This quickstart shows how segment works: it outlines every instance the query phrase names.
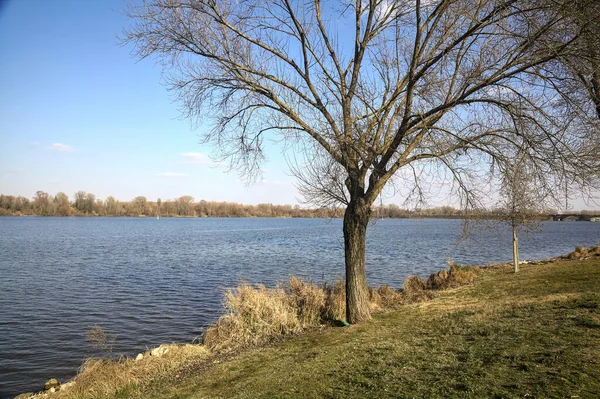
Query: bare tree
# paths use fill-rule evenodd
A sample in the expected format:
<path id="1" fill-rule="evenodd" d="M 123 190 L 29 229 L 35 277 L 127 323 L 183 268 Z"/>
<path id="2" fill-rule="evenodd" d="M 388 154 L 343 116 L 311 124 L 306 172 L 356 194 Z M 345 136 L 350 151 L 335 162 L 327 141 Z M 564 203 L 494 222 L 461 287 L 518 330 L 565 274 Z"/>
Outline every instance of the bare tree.
<path id="1" fill-rule="evenodd" d="M 596 0 L 575 0 L 569 3 L 569 7 L 564 7 L 558 2 L 554 6 L 567 18 L 575 22 L 580 28 L 581 43 L 579 47 L 580 53 L 575 57 L 561 57 L 561 68 L 555 68 L 551 71 L 562 78 L 556 82 L 561 85 L 561 93 L 567 93 L 565 100 L 569 102 L 574 102 L 574 107 L 580 102 L 584 103 L 591 100 L 594 104 L 596 117 L 600 119 L 600 45 L 600 3 Z"/>
<path id="2" fill-rule="evenodd" d="M 598 120 L 588 118 L 593 103 L 580 100 L 574 108 L 559 83 L 561 76 L 551 71 L 582 54 L 584 26 L 566 13 L 569 1 L 509 0 L 372 0 L 338 1 L 302 0 L 142 0 L 127 7 L 134 24 L 124 32 L 123 44 L 132 44 L 136 58 L 154 57 L 164 66 L 164 75 L 186 115 L 197 124 L 206 119 L 213 129 L 204 138 L 213 143 L 218 154 L 249 176 L 259 168 L 264 140 L 282 140 L 319 156 L 303 180 L 306 194 L 320 201 L 338 202 L 346 207 L 343 224 L 346 269 L 347 319 L 351 324 L 370 318 L 365 269 L 365 240 L 372 204 L 396 175 L 403 183 L 411 181 L 417 193 L 421 192 L 423 176 L 442 173 L 450 178 L 467 207 L 477 202 L 478 187 L 522 143 L 526 143 L 537 174 L 551 186 L 563 187 L 566 181 L 587 191 L 598 182 Z"/>
<path id="3" fill-rule="evenodd" d="M 518 230 L 530 231 L 540 227 L 540 216 L 545 214 L 547 201 L 552 200 L 552 192 L 535 176 L 535 169 L 531 167 L 526 156 L 518 154 L 513 162 L 502 167 L 499 208 L 501 220 L 509 225 L 512 231 L 513 261 L 515 273 L 519 271 L 519 255 Z"/>

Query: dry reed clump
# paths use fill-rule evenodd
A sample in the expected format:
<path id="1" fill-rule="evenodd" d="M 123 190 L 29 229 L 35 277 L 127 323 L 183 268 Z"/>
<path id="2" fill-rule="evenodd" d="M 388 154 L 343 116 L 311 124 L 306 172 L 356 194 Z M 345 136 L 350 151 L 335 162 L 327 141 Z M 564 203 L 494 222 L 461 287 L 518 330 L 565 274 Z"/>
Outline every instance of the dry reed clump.
<path id="1" fill-rule="evenodd" d="M 472 283 L 481 269 L 476 267 L 470 266 L 455 266 L 450 269 L 449 275 L 450 287 L 456 287 Z"/>
<path id="2" fill-rule="evenodd" d="M 384 285 L 377 288 L 376 292 L 379 297 L 380 301 L 380 306 L 384 308 L 394 308 L 398 306 L 402 302 L 402 298 L 401 294 L 388 285 Z"/>
<path id="3" fill-rule="evenodd" d="M 204 336 L 204 343 L 209 349 L 217 351 L 226 351 L 236 348 L 247 346 L 264 344 L 274 338 L 299 332 L 302 328 L 298 315 L 297 309 L 282 286 L 270 289 L 261 284 L 254 287 L 246 283 L 243 283 L 236 288 L 226 292 L 224 302 L 227 313 L 219 318 L 217 322 L 208 328 Z"/>
<path id="4" fill-rule="evenodd" d="M 426 288 L 427 288 L 426 283 L 423 279 L 417 276 L 408 276 L 405 280 L 403 284 L 403 293 L 405 298 L 411 301 L 417 301 L 427 297 Z"/>
<path id="5" fill-rule="evenodd" d="M 321 320 L 321 316 L 325 307 L 325 291 L 321 288 L 292 276 L 289 282 L 288 289 L 293 305 L 297 310 L 297 314 L 300 324 L 304 327 L 312 326 L 320 324 Z"/>
<path id="6" fill-rule="evenodd" d="M 337 280 L 331 285 L 325 282 L 322 289 L 325 294 L 325 307 L 321 315 L 323 320 L 333 320 L 346 321 L 346 295 L 345 282 L 341 280 Z"/>
<path id="7" fill-rule="evenodd" d="M 570 253 L 568 256 L 569 259 L 580 259 L 585 257 L 588 256 L 588 249 L 582 246 L 576 246 L 575 251 Z"/>
<path id="8" fill-rule="evenodd" d="M 447 261 L 449 266 L 449 270 L 442 270 L 437 273 L 431 274 L 426 283 L 427 289 L 432 290 L 441 290 L 458 287 L 462 285 L 469 284 L 474 280 L 481 269 L 477 267 L 467 266 L 458 266 L 453 260 L 449 259 Z"/>
<path id="9" fill-rule="evenodd" d="M 268 289 L 263 285 L 252 286 L 246 283 L 226 292 L 224 302 L 227 313 L 219 318 L 204 334 L 204 345 L 211 350 L 218 352 L 225 352 L 247 346 L 261 345 L 286 335 L 298 333 L 302 330 L 329 322 L 346 320 L 346 295 L 345 282 L 339 279 L 332 284 L 325 283 L 320 287 L 292 276 L 287 286 L 282 284 L 272 289 Z M 369 288 L 369 305 L 372 312 L 396 306 L 402 302 L 404 297 L 389 286 L 383 286 L 375 290 Z M 413 300 L 417 295 L 415 289 L 409 288 Z M 421 285 L 424 290 L 425 284 L 421 279 Z"/>
<path id="10" fill-rule="evenodd" d="M 437 290 L 442 290 L 447 288 L 450 286 L 449 275 L 448 270 L 441 270 L 437 273 L 432 273 L 428 279 L 426 284 L 428 289 Z"/>
<path id="11" fill-rule="evenodd" d="M 377 290 L 372 288 L 373 287 L 368 287 L 369 297 L 369 309 L 371 313 L 376 313 L 381 311 L 382 309 L 382 299 Z"/>
<path id="12" fill-rule="evenodd" d="M 582 259 L 594 256 L 600 256 L 600 246 L 595 246 L 597 247 L 592 246 L 588 248 L 581 246 L 577 246 L 574 251 L 564 257 L 571 260 Z"/>
<path id="13" fill-rule="evenodd" d="M 69 387 L 62 388 L 50 397 L 59 399 L 74 398 L 97 398 L 113 396 L 119 393 L 168 376 L 175 371 L 192 361 L 205 360 L 210 356 L 210 352 L 203 346 L 189 344 L 185 345 L 160 345 L 168 349 L 160 356 L 150 356 L 150 351 L 140 360 L 122 357 L 118 359 L 89 359 L 82 366 L 72 384 L 62 384 Z"/>

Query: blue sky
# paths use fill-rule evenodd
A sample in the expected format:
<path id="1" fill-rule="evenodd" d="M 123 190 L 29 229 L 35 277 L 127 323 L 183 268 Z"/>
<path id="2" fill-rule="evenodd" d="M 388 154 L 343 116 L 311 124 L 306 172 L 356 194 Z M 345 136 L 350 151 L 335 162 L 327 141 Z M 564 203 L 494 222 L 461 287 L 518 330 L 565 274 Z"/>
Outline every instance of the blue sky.
<path id="1" fill-rule="evenodd" d="M 141 194 L 151 200 L 176 198 L 183 195 L 191 195 L 197 200 L 232 201 L 250 204 L 262 203 L 297 204 L 300 198 L 281 152 L 282 146 L 268 144 L 266 150 L 268 160 L 263 166 L 263 179 L 249 187 L 235 172 L 228 172 L 227 167 L 210 161 L 211 147 L 199 144 L 199 136 L 207 126 L 192 131 L 189 121 L 182 118 L 165 85 L 161 84 L 161 68 L 151 60 L 136 62 L 130 55 L 130 48 L 118 46 L 118 34 L 131 23 L 122 13 L 125 7 L 124 0 L 0 0 L 0 193 L 30 197 L 39 190 L 54 194 L 61 191 L 72 197 L 77 190 L 89 191 L 104 200 L 109 194 L 121 200 L 130 200 Z M 430 206 L 453 204 L 441 188 L 431 201 Z M 389 189 L 383 202 L 402 205 L 402 195 Z M 571 204 L 575 209 L 599 208 L 579 200 Z"/>
<path id="2" fill-rule="evenodd" d="M 192 130 L 188 121 L 183 119 L 160 78 L 160 67 L 150 60 L 136 62 L 130 55 L 130 49 L 118 45 L 118 35 L 129 22 L 121 13 L 125 3 L 120 0 L 0 0 L 0 193 L 30 197 L 39 189 L 54 194 L 62 190 L 72 198 L 75 191 L 86 190 L 103 199 L 110 195 L 122 200 L 129 200 L 140 194 L 152 200 L 176 198 L 182 195 L 191 195 L 197 199 L 259 203 L 296 204 L 298 196 L 292 178 L 285 173 L 286 165 L 278 147 L 267 147 L 268 162 L 264 164 L 263 180 L 249 187 L 233 172 L 228 173 L 225 166 L 210 162 L 211 147 L 198 144 L 201 129 Z"/>

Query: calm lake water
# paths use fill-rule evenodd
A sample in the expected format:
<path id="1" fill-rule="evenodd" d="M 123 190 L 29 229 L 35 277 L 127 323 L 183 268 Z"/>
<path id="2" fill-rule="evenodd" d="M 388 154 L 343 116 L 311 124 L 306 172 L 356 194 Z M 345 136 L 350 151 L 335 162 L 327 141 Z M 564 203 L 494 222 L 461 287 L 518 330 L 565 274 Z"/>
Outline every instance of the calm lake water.
<path id="1" fill-rule="evenodd" d="M 271 285 L 293 274 L 317 282 L 343 277 L 343 242 L 341 220 L 309 219 L 197 219 L 0 217 L 0 398 L 11 397 L 22 392 L 39 389 L 47 379 L 54 377 L 64 380 L 74 375 L 85 358 L 99 354 L 85 341 L 88 326 L 97 324 L 118 337 L 112 353 L 133 355 L 161 343 L 193 341 L 221 312 L 222 289 L 234 286 L 238 281 L 261 282 Z M 475 231 L 475 238 L 458 242 L 462 222 L 455 220 L 428 220 L 400 219 L 377 221 L 369 227 L 367 245 L 367 273 L 369 284 L 375 286 L 386 283 L 398 288 L 409 274 L 425 276 L 447 266 L 445 260 L 449 257 L 462 264 L 480 264 L 509 261 L 512 255 L 510 235 L 506 227 Z M 600 239 L 600 223 L 580 222 L 546 222 L 541 231 L 521 236 L 521 259 L 538 259 L 568 253 L 577 245 L 597 245 Z"/>

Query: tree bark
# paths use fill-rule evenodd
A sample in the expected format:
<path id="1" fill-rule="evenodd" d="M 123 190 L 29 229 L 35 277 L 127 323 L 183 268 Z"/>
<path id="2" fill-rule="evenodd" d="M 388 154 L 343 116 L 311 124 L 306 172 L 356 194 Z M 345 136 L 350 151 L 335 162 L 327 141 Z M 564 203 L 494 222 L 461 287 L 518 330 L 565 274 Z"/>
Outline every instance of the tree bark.
<path id="1" fill-rule="evenodd" d="M 512 225 L 513 241 L 513 255 L 514 269 L 515 273 L 519 271 L 519 255 L 518 242 L 518 238 L 516 232 L 516 227 Z"/>
<path id="2" fill-rule="evenodd" d="M 371 210 L 362 200 L 351 202 L 346 209 L 344 217 L 344 222 L 343 226 L 345 249 L 346 283 L 346 316 L 347 322 L 354 324 L 371 318 L 369 307 L 369 298 L 368 287 L 366 282 L 365 263 L 366 232 L 370 216 Z"/>

